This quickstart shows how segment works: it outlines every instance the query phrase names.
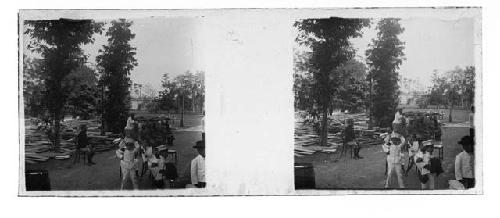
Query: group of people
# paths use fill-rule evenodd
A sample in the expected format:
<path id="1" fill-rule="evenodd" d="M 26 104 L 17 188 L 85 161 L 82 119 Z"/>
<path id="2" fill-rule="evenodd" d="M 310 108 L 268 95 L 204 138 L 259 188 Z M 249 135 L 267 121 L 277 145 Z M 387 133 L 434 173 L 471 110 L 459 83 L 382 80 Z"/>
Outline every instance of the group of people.
<path id="1" fill-rule="evenodd" d="M 444 171 L 441 165 L 441 160 L 433 155 L 434 149 L 434 142 L 441 140 L 441 133 L 440 126 L 435 115 L 419 115 L 411 119 L 402 113 L 402 109 L 398 109 L 393 120 L 391 131 L 385 134 L 382 149 L 386 154 L 386 173 L 385 188 L 389 188 L 389 183 L 394 173 L 396 174 L 399 188 L 405 188 L 403 177 L 408 175 L 409 171 L 415 166 L 422 189 L 435 189 L 435 179 Z M 474 144 L 473 133 L 474 131 L 471 126 L 471 134 L 464 137 L 457 143 L 462 146 L 463 150 L 456 158 L 455 163 L 455 178 L 466 188 L 474 187 L 474 158 L 473 151 Z M 353 149 L 354 159 L 362 159 L 359 153 L 361 148 L 357 142 L 352 119 L 347 119 L 343 134 L 343 141 L 344 145 Z M 405 168 L 406 157 L 409 165 Z M 421 127 L 419 125 L 426 125 Z"/>
<path id="2" fill-rule="evenodd" d="M 143 176 L 145 171 L 149 171 L 155 188 L 163 188 L 164 184 L 164 178 L 172 180 L 178 177 L 177 170 L 174 164 L 167 161 L 167 146 L 159 146 L 165 144 L 172 145 L 171 141 L 174 136 L 162 131 L 157 127 L 155 122 L 147 123 L 141 127 L 139 132 L 138 124 L 134 119 L 133 114 L 128 118 L 125 130 L 125 136 L 119 140 L 118 147 L 116 151 L 116 155 L 120 160 L 120 168 L 122 176 L 121 189 L 123 189 L 126 183 L 130 180 L 134 189 L 139 189 L 138 184 L 139 170 Z M 205 145 L 204 140 L 196 142 L 195 148 L 199 154 L 191 163 L 191 178 L 192 182 L 195 187 L 205 187 L 204 164 L 205 153 L 204 151 Z M 157 125 L 166 125 L 166 129 L 170 129 L 167 122 L 166 124 L 161 122 Z"/>
<path id="3" fill-rule="evenodd" d="M 403 113 L 403 109 L 399 108 L 396 112 L 392 125 L 393 130 L 404 135 L 411 135 L 416 134 L 420 138 L 431 138 L 440 141 L 441 135 L 441 125 L 439 121 L 439 115 L 435 113 Z"/>
<path id="4" fill-rule="evenodd" d="M 426 136 L 434 140 L 424 140 L 425 134 L 416 135 L 418 133 L 409 134 L 402 121 L 400 120 L 404 119 L 401 108 L 395 115 L 392 132 L 385 137 L 385 142 L 382 146 L 383 151 L 387 153 L 386 166 L 386 172 L 387 176 L 385 184 L 385 188 L 389 188 L 389 182 L 393 173 L 396 173 L 399 188 L 406 188 L 403 179 L 403 173 L 406 177 L 414 165 L 416 165 L 417 173 L 422 189 L 435 189 L 435 180 L 440 174 L 444 172 L 441 164 L 441 160 L 433 155 L 434 147 L 434 141 L 440 140 L 440 132 L 431 136 Z M 475 180 L 473 171 L 474 161 L 473 149 L 474 143 L 473 134 L 464 136 L 456 143 L 462 146 L 463 150 L 456 158 L 455 163 L 455 177 L 466 189 L 474 187 Z M 404 161 L 404 156 L 408 156 L 408 166 L 405 170 Z M 405 140 L 405 134 L 409 140 Z"/>
<path id="5" fill-rule="evenodd" d="M 386 154 L 386 175 L 385 188 L 389 188 L 389 183 L 394 172 L 396 173 L 399 188 L 406 188 L 403 179 L 403 175 L 407 176 L 412 167 L 416 164 L 417 173 L 422 189 L 435 189 L 435 178 L 444 172 L 441 165 L 441 160 L 438 158 L 433 156 L 434 144 L 430 141 L 422 141 L 422 139 L 417 138 L 416 135 L 411 135 L 407 141 L 402 134 L 394 130 L 385 137 L 382 149 Z M 408 159 L 408 167 L 405 169 L 404 159 L 407 155 Z"/>

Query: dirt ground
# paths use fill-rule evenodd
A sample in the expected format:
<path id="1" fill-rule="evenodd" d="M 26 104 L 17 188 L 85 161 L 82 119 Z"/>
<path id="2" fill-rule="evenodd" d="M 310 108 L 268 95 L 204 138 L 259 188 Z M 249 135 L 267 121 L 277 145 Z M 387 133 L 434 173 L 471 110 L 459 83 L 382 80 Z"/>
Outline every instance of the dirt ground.
<path id="1" fill-rule="evenodd" d="M 385 161 L 386 155 L 382 151 L 381 146 L 372 146 L 361 150 L 360 155 L 365 158 L 359 160 L 355 160 L 345 156 L 335 162 L 337 154 L 317 153 L 294 158 L 296 163 L 313 163 L 314 169 L 316 188 L 319 189 L 383 189 L 386 177 L 384 174 L 385 170 Z M 443 133 L 442 140 L 444 147 L 444 158 L 442 165 L 445 172 L 436 178 L 436 182 L 435 189 L 448 189 L 448 180 L 454 180 L 454 160 L 456 155 L 462 151 L 461 146 L 457 144 L 461 137 L 469 134 L 469 127 L 452 126 L 454 127 L 443 127 Z M 421 189 L 417 174 L 414 167 L 404 179 L 406 189 Z M 395 172 L 390 182 L 390 188 L 398 188 Z M 437 156 L 437 150 L 433 153 Z"/>
<path id="2" fill-rule="evenodd" d="M 82 161 L 73 165 L 73 159 L 63 160 L 50 160 L 44 163 L 30 164 L 26 165 L 26 169 L 44 169 L 48 170 L 51 183 L 52 190 L 119 190 L 121 182 L 119 168 L 119 161 L 115 155 L 115 148 L 106 152 L 98 153 L 94 156 L 94 161 L 98 164 L 90 166 L 84 165 Z M 180 130 L 174 132 L 175 139 L 174 146 L 169 148 L 177 151 L 178 158 L 177 169 L 179 177 L 174 184 L 174 188 L 184 188 L 186 184 L 190 183 L 190 162 L 197 154 L 196 150 L 192 148 L 197 140 L 201 140 L 201 133 L 196 131 L 184 131 Z M 147 173 L 139 181 L 139 189 L 154 189 L 152 182 Z M 129 182 L 126 186 L 127 189 L 132 189 L 132 184 Z M 165 187 L 168 188 L 170 184 L 166 183 Z"/>

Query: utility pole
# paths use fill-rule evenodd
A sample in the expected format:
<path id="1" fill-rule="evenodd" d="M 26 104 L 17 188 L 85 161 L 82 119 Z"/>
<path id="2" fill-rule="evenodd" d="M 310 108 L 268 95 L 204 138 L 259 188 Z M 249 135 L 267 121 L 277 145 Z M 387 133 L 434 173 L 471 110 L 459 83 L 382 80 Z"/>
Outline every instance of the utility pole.
<path id="1" fill-rule="evenodd" d="M 182 97 L 181 110 L 181 114 L 180 127 L 184 127 L 184 94 L 183 92 Z"/>
<path id="2" fill-rule="evenodd" d="M 100 131 L 101 136 L 104 136 L 105 134 L 105 129 L 104 112 L 104 100 L 105 96 L 104 87 L 104 82 L 102 82 L 101 87 L 101 133 Z"/>

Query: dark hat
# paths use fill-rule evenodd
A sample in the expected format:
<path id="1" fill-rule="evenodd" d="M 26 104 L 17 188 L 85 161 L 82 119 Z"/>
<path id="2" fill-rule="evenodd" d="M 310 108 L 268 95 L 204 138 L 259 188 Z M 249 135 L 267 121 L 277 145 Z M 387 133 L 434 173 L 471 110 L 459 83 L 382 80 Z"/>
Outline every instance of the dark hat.
<path id="1" fill-rule="evenodd" d="M 474 142 L 472 137 L 468 135 L 463 137 L 462 137 L 460 141 L 459 140 L 458 144 L 463 145 L 473 145 Z"/>
<path id="2" fill-rule="evenodd" d="M 194 148 L 205 148 L 205 142 L 202 140 L 198 141 L 197 141 L 195 146 L 192 147 Z"/>
<path id="3" fill-rule="evenodd" d="M 390 138 L 391 142 L 395 144 L 400 144 L 401 142 L 401 138 L 397 137 L 394 137 Z"/>

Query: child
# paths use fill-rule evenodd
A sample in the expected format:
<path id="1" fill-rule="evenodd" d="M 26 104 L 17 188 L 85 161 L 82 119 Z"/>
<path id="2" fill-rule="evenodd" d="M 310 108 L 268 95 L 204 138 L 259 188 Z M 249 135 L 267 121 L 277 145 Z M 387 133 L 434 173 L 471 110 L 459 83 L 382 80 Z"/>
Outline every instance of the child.
<path id="1" fill-rule="evenodd" d="M 164 183 L 163 180 L 163 174 L 161 173 L 164 168 L 165 162 L 164 158 L 158 153 L 160 152 L 155 152 L 155 153 L 151 158 L 148 163 L 149 167 L 151 171 L 151 174 L 153 178 L 153 182 L 156 187 L 159 188 L 163 188 Z"/>
<path id="2" fill-rule="evenodd" d="M 415 159 L 414 158 L 418 151 L 419 151 L 420 147 L 419 143 L 417 139 L 416 134 L 412 134 L 414 135 L 411 135 L 409 142 L 408 142 L 410 146 L 408 150 L 408 157 L 409 155 L 408 162 L 409 162 L 408 167 L 405 172 L 405 176 L 407 176 L 409 172 L 415 163 Z"/>
<path id="3" fill-rule="evenodd" d="M 397 175 L 398 183 L 399 188 L 405 188 L 403 178 L 402 172 L 401 155 L 401 147 L 404 145 L 405 141 L 404 137 L 403 137 L 397 133 L 393 132 L 389 137 L 391 138 L 382 146 L 384 152 L 388 153 L 387 158 L 387 176 L 385 185 L 385 189 L 389 187 L 389 182 L 393 171 L 395 171 Z"/>
<path id="4" fill-rule="evenodd" d="M 125 143 L 125 146 L 120 148 L 116 152 L 117 157 L 120 159 L 120 165 L 122 174 L 122 178 L 121 189 L 123 190 L 124 186 L 129 178 L 132 182 L 134 190 L 138 190 L 138 184 L 136 176 L 137 160 L 138 152 L 138 148 L 136 148 L 134 142 L 136 142 L 131 139 L 126 139 L 124 145 Z"/>
<path id="5" fill-rule="evenodd" d="M 414 157 L 417 167 L 421 184 L 421 188 L 424 189 L 434 189 L 435 182 L 435 178 L 433 173 L 431 173 L 431 168 L 430 164 L 432 156 L 433 148 L 433 146 L 429 144 L 424 144 L 424 145 L 420 150 Z"/>

